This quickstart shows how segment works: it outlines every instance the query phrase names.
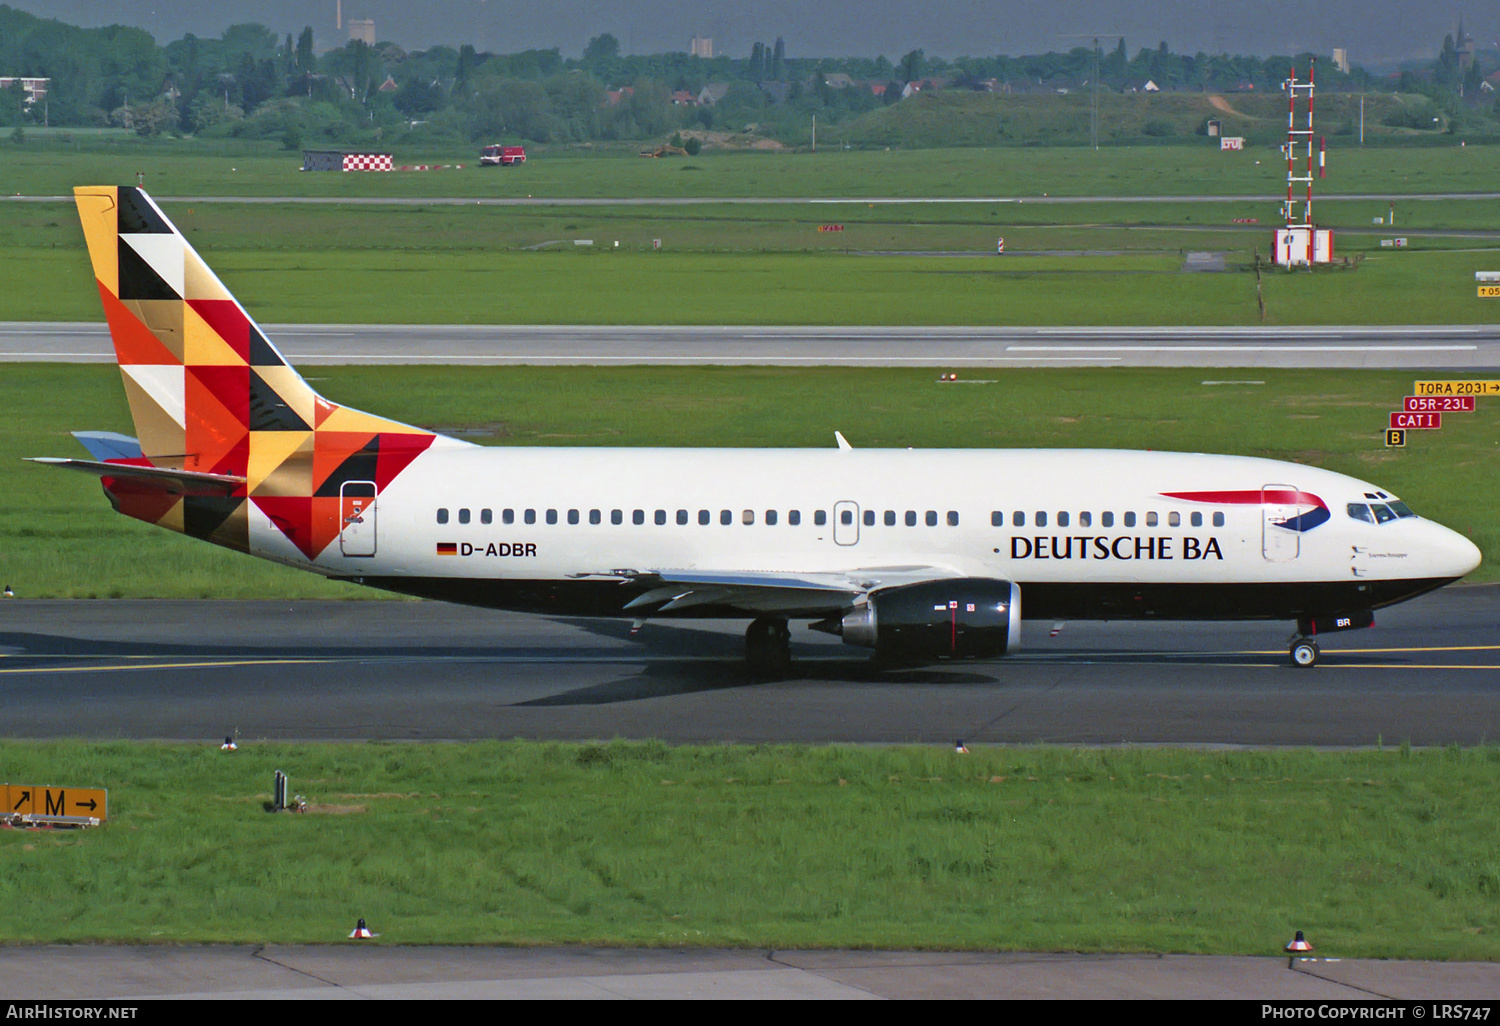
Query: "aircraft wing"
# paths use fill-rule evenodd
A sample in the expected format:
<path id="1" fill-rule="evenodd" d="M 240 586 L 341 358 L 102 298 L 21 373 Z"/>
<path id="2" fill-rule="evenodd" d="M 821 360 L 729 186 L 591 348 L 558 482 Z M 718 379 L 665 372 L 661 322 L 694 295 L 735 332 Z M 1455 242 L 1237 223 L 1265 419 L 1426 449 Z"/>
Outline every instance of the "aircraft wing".
<path id="1" fill-rule="evenodd" d="M 44 465 L 85 472 L 97 476 L 148 483 L 174 491 L 220 491 L 227 496 L 248 483 L 245 477 L 99 461 L 63 458 L 35 457 L 26 460 Z"/>
<path id="2" fill-rule="evenodd" d="M 696 606 L 724 606 L 749 615 L 813 616 L 831 614 L 850 607 L 878 588 L 963 576 L 953 569 L 929 566 L 894 566 L 830 572 L 776 572 L 772 571 L 657 569 L 646 571 L 613 571 L 604 576 L 614 576 L 649 586 L 647 590 L 624 608 L 645 615 L 675 612 Z"/>

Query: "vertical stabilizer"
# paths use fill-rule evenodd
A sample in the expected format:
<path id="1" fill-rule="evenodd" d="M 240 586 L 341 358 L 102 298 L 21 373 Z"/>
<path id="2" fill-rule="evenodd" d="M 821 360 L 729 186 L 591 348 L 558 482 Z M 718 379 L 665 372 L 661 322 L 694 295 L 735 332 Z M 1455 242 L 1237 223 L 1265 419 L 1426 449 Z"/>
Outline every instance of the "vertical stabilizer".
<path id="1" fill-rule="evenodd" d="M 157 467 L 246 478 L 247 484 L 236 496 L 164 494 L 134 485 L 135 497 L 111 490 L 124 513 L 235 548 L 248 548 L 250 504 L 258 507 L 307 558 L 314 558 L 337 534 L 339 491 L 345 480 L 375 481 L 381 488 L 436 439 L 433 433 L 338 406 L 317 395 L 288 363 L 198 254 L 144 191 L 135 187 L 89 186 L 75 189 L 76 202 L 144 460 Z"/>

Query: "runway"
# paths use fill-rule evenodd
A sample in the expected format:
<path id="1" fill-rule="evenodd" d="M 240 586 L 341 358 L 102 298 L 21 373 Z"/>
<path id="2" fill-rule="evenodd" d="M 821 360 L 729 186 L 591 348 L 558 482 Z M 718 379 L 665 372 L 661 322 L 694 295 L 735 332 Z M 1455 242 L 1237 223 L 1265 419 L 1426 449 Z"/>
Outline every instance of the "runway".
<path id="1" fill-rule="evenodd" d="M 983 328 L 837 327 L 711 327 L 423 325 L 264 325 L 264 329 L 293 365 L 649 365 L 891 366 L 970 368 L 1082 366 L 1397 369 L 1486 371 L 1500 369 L 1500 325 L 1251 327 L 1001 327 Z M 114 362 L 115 356 L 103 322 L 0 322 L 0 362 Z"/>
<path id="2" fill-rule="evenodd" d="M 226 736 L 290 740 L 539 738 L 554 739 L 653 738 L 674 742 L 1015 743 L 1346 746 L 1479 744 L 1500 737 L 1500 586 L 1456 586 L 1377 614 L 1376 629 L 1324 636 L 1322 662 L 1312 671 L 1289 667 L 1284 646 L 1289 624 L 1073 623 L 1051 638 L 1051 623 L 1026 622 L 1021 652 L 1002 660 L 877 673 L 862 650 L 794 624 L 795 678 L 769 685 L 751 680 L 742 665 L 742 622 L 652 622 L 634 639 L 624 622 L 525 616 L 414 602 L 0 601 L 0 687 L 8 711 L 0 737 L 156 738 L 206 742 Z"/>

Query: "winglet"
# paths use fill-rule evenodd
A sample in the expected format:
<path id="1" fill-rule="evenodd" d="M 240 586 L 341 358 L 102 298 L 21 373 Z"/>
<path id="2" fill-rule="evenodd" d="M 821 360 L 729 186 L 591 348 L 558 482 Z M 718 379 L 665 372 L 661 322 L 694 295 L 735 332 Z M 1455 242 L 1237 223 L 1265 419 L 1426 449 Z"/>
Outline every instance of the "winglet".
<path id="1" fill-rule="evenodd" d="M 852 450 L 852 446 L 850 444 L 840 431 L 835 431 L 835 437 L 840 450 Z"/>

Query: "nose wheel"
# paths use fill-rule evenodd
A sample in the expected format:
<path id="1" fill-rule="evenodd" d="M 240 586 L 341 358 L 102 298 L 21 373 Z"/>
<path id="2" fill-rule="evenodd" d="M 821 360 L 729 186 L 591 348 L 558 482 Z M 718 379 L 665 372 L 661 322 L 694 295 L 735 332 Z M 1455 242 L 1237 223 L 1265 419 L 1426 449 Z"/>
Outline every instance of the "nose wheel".
<path id="1" fill-rule="evenodd" d="M 1311 668 L 1316 665 L 1320 654 L 1319 648 L 1314 640 L 1307 638 L 1295 638 L 1289 649 L 1289 654 L 1292 665 L 1301 668 Z"/>
<path id="2" fill-rule="evenodd" d="M 786 620 L 765 617 L 753 620 L 746 633 L 746 653 L 748 667 L 753 675 L 762 680 L 773 681 L 786 679 L 791 673 L 790 632 Z"/>

